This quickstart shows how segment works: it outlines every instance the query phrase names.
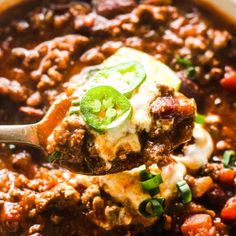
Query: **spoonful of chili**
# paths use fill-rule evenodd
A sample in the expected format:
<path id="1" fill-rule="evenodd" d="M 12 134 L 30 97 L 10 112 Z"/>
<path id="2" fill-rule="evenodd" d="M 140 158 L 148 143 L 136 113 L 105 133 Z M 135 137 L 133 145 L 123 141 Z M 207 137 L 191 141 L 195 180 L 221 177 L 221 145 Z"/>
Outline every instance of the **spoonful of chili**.
<path id="1" fill-rule="evenodd" d="M 28 125 L 0 126 L 0 142 L 13 143 L 23 143 L 40 148 L 48 157 L 49 161 L 82 174 L 96 175 L 113 173 L 131 169 L 144 163 L 148 165 L 155 163 L 164 165 L 171 161 L 169 153 L 175 148 L 191 139 L 194 125 L 195 108 L 195 102 L 176 91 L 173 87 L 179 87 L 179 80 L 175 73 L 168 67 L 147 54 L 128 48 L 122 48 L 114 55 L 109 58 L 102 64 L 102 68 L 91 74 L 91 70 L 87 70 L 76 79 L 76 84 L 70 89 L 70 93 L 65 93 L 58 97 L 45 116 L 39 123 Z"/>

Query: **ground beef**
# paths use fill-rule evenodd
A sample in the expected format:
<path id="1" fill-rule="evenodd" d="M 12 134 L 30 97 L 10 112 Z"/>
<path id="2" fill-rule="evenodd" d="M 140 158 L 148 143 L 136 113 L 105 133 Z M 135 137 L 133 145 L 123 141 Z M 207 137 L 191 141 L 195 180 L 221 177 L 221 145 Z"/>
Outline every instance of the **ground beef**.
<path id="1" fill-rule="evenodd" d="M 4 96 L 9 96 L 10 98 L 11 99 L 16 102 L 24 102 L 27 98 L 27 91 L 25 87 L 23 86 L 18 82 L 13 80 L 14 81 L 11 81 L 5 78 L 1 77 L 0 78 L 0 94 Z"/>
<path id="2" fill-rule="evenodd" d="M 114 1 L 108 0 L 94 0 L 93 3 L 98 14 L 107 17 L 113 17 L 119 14 L 123 14 L 128 12 L 132 10 L 136 5 L 136 2 L 133 0 L 112 0 Z"/>
<path id="3" fill-rule="evenodd" d="M 39 45 L 35 48 L 29 51 L 23 48 L 16 48 L 12 49 L 12 56 L 16 58 L 16 60 L 22 60 L 22 67 L 29 69 L 31 72 L 30 76 L 37 84 L 37 88 L 40 90 L 44 90 L 55 86 L 63 80 L 63 76 L 64 72 L 73 63 L 72 56 L 78 51 L 79 47 L 83 46 L 88 43 L 89 39 L 83 36 L 73 35 L 67 35 L 67 36 L 55 39 L 49 42 L 45 42 Z"/>

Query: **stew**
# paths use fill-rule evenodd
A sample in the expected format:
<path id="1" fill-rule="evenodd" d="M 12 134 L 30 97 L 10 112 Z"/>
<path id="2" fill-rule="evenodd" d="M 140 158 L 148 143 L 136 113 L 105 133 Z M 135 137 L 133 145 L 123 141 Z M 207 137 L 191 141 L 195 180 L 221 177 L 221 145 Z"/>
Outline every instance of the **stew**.
<path id="1" fill-rule="evenodd" d="M 86 76 L 94 78 L 97 87 L 88 90 L 82 101 L 75 96 L 67 115 L 56 129 L 51 137 L 48 148 L 52 154 L 48 160 L 35 150 L 22 146 L 0 144 L 0 235 L 29 235 L 33 236 L 48 235 L 167 235 L 199 236 L 236 235 L 235 197 L 236 181 L 235 155 L 236 147 L 236 109 L 235 78 L 236 42 L 235 27 L 224 22 L 219 16 L 196 5 L 190 1 L 181 0 L 95 0 L 91 1 L 61 0 L 27 1 L 0 16 L 0 124 L 16 124 L 33 123 L 40 121 L 54 101 L 63 93 L 74 95 L 74 84 L 80 84 L 81 71 L 89 71 Z M 144 65 L 140 59 L 127 61 L 123 55 L 114 66 L 109 59 L 125 48 L 134 49 L 144 52 L 170 68 L 179 79 L 169 81 L 167 72 L 158 74 L 158 78 L 165 78 L 167 85 L 161 83 L 157 87 L 160 94 L 147 105 L 156 122 L 154 127 L 161 127 L 165 135 L 156 137 L 157 133 L 149 132 L 150 138 L 146 138 L 146 132 L 139 132 L 138 141 L 146 146 L 141 154 L 149 169 L 142 165 L 130 170 L 110 175 L 100 176 L 83 176 L 53 164 L 63 156 L 74 165 L 75 155 L 82 157 L 88 166 L 98 163 L 97 154 L 84 127 L 84 123 L 92 129 L 98 139 L 125 113 L 125 118 L 114 125 L 119 127 L 128 120 L 134 106 L 133 100 L 137 89 L 142 89 L 147 80 L 142 70 Z M 119 81 L 122 89 L 114 88 L 107 81 L 107 70 L 113 66 L 122 75 L 133 70 L 134 81 L 131 85 L 127 79 Z M 173 116 L 176 122 L 173 128 L 166 133 L 165 128 L 170 126 Z M 104 91 L 104 86 L 110 100 L 100 96 Z M 142 98 L 138 107 L 144 108 L 146 104 Z M 120 158 L 126 160 L 123 152 L 119 150 Z M 195 115 L 195 106 L 192 97 L 197 105 L 197 114 Z M 83 121 L 77 114 L 82 111 Z M 133 162 L 137 161 L 132 153 Z M 107 65 L 105 70 L 100 65 Z M 66 152 L 69 144 L 70 152 Z M 169 147 L 170 154 L 165 150 Z"/>

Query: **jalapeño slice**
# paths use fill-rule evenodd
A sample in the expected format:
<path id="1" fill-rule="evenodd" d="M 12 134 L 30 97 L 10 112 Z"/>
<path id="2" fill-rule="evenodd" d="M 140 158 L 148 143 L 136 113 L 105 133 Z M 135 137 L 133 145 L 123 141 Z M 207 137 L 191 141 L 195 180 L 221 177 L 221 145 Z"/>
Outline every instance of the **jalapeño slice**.
<path id="1" fill-rule="evenodd" d="M 92 78 L 92 82 L 95 84 L 100 85 L 109 85 L 114 87 L 121 93 L 129 97 L 133 90 L 134 90 L 142 84 L 146 77 L 146 74 L 143 66 L 138 62 L 134 61 L 130 61 L 130 62 L 123 63 L 101 70 L 95 74 Z"/>
<path id="2" fill-rule="evenodd" d="M 104 132 L 108 129 L 110 129 L 120 125 L 122 123 L 128 118 L 131 112 L 131 107 L 130 103 L 127 98 L 118 91 L 112 87 L 103 85 L 105 86 L 98 86 L 90 89 L 82 98 L 80 104 L 80 111 L 83 118 L 88 126 L 99 132 Z"/>

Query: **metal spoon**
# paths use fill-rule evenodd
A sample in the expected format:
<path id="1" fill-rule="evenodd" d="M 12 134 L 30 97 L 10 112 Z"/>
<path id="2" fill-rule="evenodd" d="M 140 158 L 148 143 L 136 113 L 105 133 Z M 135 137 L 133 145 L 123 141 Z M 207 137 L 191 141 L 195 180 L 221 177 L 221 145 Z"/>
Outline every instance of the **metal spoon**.
<path id="1" fill-rule="evenodd" d="M 70 106 L 70 99 L 66 97 L 61 97 L 60 99 L 56 100 L 48 111 L 44 118 L 38 123 L 34 124 L 20 125 L 0 125 L 0 143 L 5 143 L 26 144 L 40 149 L 46 154 L 46 142 L 48 137 L 53 130 L 57 125 L 64 117 Z"/>

